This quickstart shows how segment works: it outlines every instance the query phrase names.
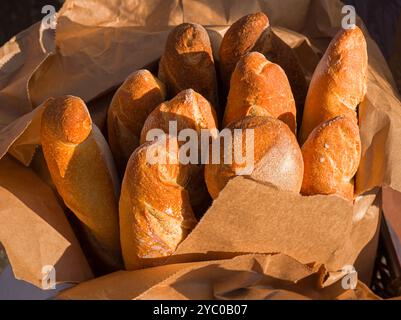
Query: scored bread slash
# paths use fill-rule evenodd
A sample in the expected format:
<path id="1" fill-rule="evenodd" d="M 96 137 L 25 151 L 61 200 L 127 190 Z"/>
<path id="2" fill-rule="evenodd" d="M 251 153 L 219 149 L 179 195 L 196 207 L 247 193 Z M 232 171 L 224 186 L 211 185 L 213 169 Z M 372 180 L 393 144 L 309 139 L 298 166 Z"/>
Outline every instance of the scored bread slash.
<path id="1" fill-rule="evenodd" d="M 129 160 L 123 181 L 119 205 L 121 242 L 123 257 L 126 269 L 133 270 L 163 264 L 166 258 L 174 253 L 177 246 L 189 233 L 195 226 L 197 222 L 191 207 L 189 193 L 187 189 L 190 176 L 189 166 L 180 164 L 178 160 L 179 156 L 179 145 L 176 137 L 166 136 L 165 145 L 158 140 L 143 144 L 133 153 Z M 153 164 L 149 164 L 149 153 L 156 154 L 160 157 L 165 157 L 165 162 L 159 161 Z"/>
<path id="2" fill-rule="evenodd" d="M 174 98 L 159 105 L 148 117 L 143 126 L 141 134 L 141 143 L 146 143 L 148 136 L 152 133 L 162 132 L 172 135 L 179 135 L 182 131 L 190 128 L 199 141 L 203 130 L 207 132 L 212 136 L 217 128 L 216 114 L 212 104 L 200 94 L 191 89 L 187 89 L 177 94 Z M 201 217 L 207 209 L 210 203 L 210 199 L 203 177 L 203 165 L 197 160 L 197 164 L 191 165 L 190 184 L 188 188 L 193 209 L 197 217 Z M 201 153 L 201 143 L 197 143 L 195 147 L 198 151 L 198 157 Z M 170 126 L 175 126 L 176 132 L 170 132 Z M 180 145 L 185 144 L 181 140 Z"/>
<path id="3" fill-rule="evenodd" d="M 231 83 L 226 106 L 223 122 L 223 128 L 233 122 L 245 117 L 251 107 L 258 106 L 258 110 L 265 109 L 266 113 L 285 122 L 294 133 L 296 133 L 296 115 L 297 111 L 294 99 L 288 79 L 282 68 L 279 65 L 269 62 L 261 53 L 255 52 L 251 52 L 242 57 L 238 62 L 231 78 Z"/>

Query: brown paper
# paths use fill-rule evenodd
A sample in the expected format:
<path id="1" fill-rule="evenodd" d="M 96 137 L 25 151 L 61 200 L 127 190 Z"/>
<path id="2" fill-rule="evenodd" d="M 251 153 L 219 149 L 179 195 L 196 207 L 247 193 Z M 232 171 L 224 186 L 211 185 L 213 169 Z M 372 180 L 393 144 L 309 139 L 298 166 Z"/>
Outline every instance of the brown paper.
<path id="1" fill-rule="evenodd" d="M 0 66 L 4 75 L 0 80 L 0 159 L 8 152 L 25 165 L 30 165 L 39 143 L 40 116 L 46 99 L 63 94 L 76 94 L 90 103 L 90 110 L 96 124 L 104 126 L 108 98 L 104 98 L 104 94 L 113 90 L 133 71 L 157 60 L 162 53 L 166 37 L 171 27 L 182 22 L 197 22 L 205 25 L 211 37 L 215 55 L 223 34 L 231 23 L 246 14 L 258 11 L 266 12 L 277 34 L 292 47 L 299 58 L 308 80 L 331 38 L 340 29 L 342 4 L 336 0 L 301 0 L 244 1 L 176 0 L 122 1 L 117 3 L 101 0 L 67 0 L 59 13 L 55 38 L 35 25 L 0 50 Z M 353 264 L 361 250 L 372 238 L 377 230 L 378 212 L 381 206 L 377 187 L 388 186 L 401 193 L 401 152 L 399 142 L 401 126 L 401 107 L 391 74 L 379 49 L 362 26 L 368 43 L 369 59 L 368 95 L 359 110 L 362 145 L 362 159 L 356 181 L 357 192 L 361 195 L 354 206 L 334 196 L 320 196 L 305 198 L 240 178 L 231 183 L 192 233 L 181 245 L 169 263 L 217 259 L 229 259 L 247 253 L 286 254 L 303 266 L 307 263 L 324 264 L 327 272 L 320 280 L 319 284 L 328 288 L 338 284 L 344 264 Z M 14 227 L 25 223 L 25 216 L 30 211 L 25 208 L 11 221 L 4 221 L 4 227 L 17 235 L 24 230 Z M 14 258 L 12 268 L 27 271 L 29 267 Z M 143 288 L 151 284 L 137 280 L 137 286 Z M 62 235 L 70 228 L 66 226 L 58 230 Z M 364 267 L 371 269 L 374 257 Z M 53 222 L 42 220 L 43 224 L 53 226 Z M 155 272 L 154 284 L 160 281 Z M 0 234 L 0 242 L 7 240 Z M 63 248 L 63 241 L 55 241 Z M 291 294 L 280 292 L 281 297 Z M 20 182 L 15 181 L 17 190 Z M 77 272 L 85 273 L 85 268 Z M 18 246 L 12 250 L 21 250 Z M 79 255 L 79 250 L 73 253 Z"/>
<path id="2" fill-rule="evenodd" d="M 38 23 L 14 37 L 2 47 L 0 49 L 0 67 L 1 71 L 0 76 L 0 131 L 6 126 L 26 113 L 32 110 L 32 105 L 27 87 L 27 84 L 32 74 L 40 65 L 54 48 L 54 43 L 53 39 L 54 35 L 52 30 L 43 30 L 40 24 Z"/>
<path id="3" fill-rule="evenodd" d="M 368 299 L 380 299 L 359 281 L 355 290 L 343 288 L 340 282 L 325 288 L 319 286 L 321 266 L 307 266 L 283 254 L 275 254 L 273 255 L 243 255 L 231 259 L 192 263 L 175 264 L 128 272 L 118 272 L 80 284 L 59 294 L 57 299 L 191 299 L 293 299 L 339 299 L 343 300 Z"/>
<path id="4" fill-rule="evenodd" d="M 232 259 L 209 263 L 205 265 L 182 270 L 137 297 L 137 299 L 162 299 L 166 297 L 173 299 L 220 299 L 225 300 L 242 299 L 284 299 L 293 300 L 316 299 L 320 300 L 331 299 L 348 300 L 379 299 L 362 284 L 358 283 L 357 287 L 353 290 L 343 288 L 341 281 L 325 288 L 319 287 L 320 277 L 319 266 L 307 267 L 292 258 L 282 254 L 274 255 L 245 255 L 236 257 Z"/>
<path id="5" fill-rule="evenodd" d="M 92 278 L 92 274 L 87 262 L 63 212 L 57 201 L 53 191 L 36 176 L 31 169 L 25 167 L 10 156 L 6 156 L 0 162 L 0 238 L 5 248 L 16 278 L 27 281 L 39 287 L 42 285 L 42 280 L 46 275 L 44 267 L 49 266 L 54 266 L 56 282 L 80 282 Z"/>
<path id="6" fill-rule="evenodd" d="M 315 263 L 323 263 L 329 272 L 340 271 L 345 265 L 352 265 L 363 248 L 372 238 L 376 230 L 379 213 L 372 204 L 376 197 L 375 193 L 361 198 L 354 207 L 350 203 L 335 196 L 319 196 L 305 197 L 289 192 L 280 192 L 273 187 L 261 184 L 242 177 L 237 177 L 229 182 L 207 213 L 188 237 L 181 243 L 173 256 L 168 259 L 168 263 L 184 262 L 216 259 L 220 257 L 231 257 L 237 254 L 252 253 L 283 253 L 292 257 L 304 264 Z"/>
<path id="7" fill-rule="evenodd" d="M 115 300 L 130 300 L 135 298 L 150 288 L 181 270 L 194 266 L 200 266 L 208 264 L 210 262 L 197 262 L 195 263 L 175 264 L 157 267 L 134 271 L 120 271 L 88 281 L 82 283 L 68 290 L 63 291 L 58 295 L 58 299 L 72 299 L 85 300 L 100 299 L 104 300 L 108 299 Z"/>

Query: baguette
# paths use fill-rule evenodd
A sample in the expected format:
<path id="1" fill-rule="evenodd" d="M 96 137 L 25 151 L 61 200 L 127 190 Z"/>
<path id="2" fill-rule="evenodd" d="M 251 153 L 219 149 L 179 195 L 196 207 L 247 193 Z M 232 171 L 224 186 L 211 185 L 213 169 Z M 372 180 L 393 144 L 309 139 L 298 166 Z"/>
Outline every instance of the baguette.
<path id="1" fill-rule="evenodd" d="M 256 113 L 255 106 L 266 110 L 272 117 L 280 119 L 288 125 L 292 132 L 296 133 L 296 107 L 289 83 L 285 73 L 280 66 L 269 61 L 261 54 L 257 52 L 251 52 L 242 57 L 237 64 L 231 79 L 231 84 L 224 116 L 223 126 L 227 126 L 229 123 L 240 120 L 250 113 L 252 114 L 251 107 L 255 115 L 264 115 Z"/>
<path id="2" fill-rule="evenodd" d="M 174 28 L 170 33 L 167 39 L 164 53 L 160 59 L 158 76 L 160 80 L 166 84 L 169 93 L 171 97 L 176 95 L 183 90 L 191 88 L 202 95 L 216 108 L 218 107 L 217 81 L 211 44 L 207 31 L 200 24 L 183 23 Z"/>
<path id="3" fill-rule="evenodd" d="M 305 106 L 300 134 L 300 142 L 304 143 L 310 133 L 323 122 L 327 121 L 335 117 L 344 115 L 357 122 L 357 116 L 356 111 L 357 107 L 362 101 L 366 93 L 367 87 L 367 70 L 368 62 L 366 42 L 362 31 L 357 27 L 352 29 L 339 31 L 332 41 L 318 65 L 313 75 L 307 96 Z"/>
<path id="4" fill-rule="evenodd" d="M 121 176 L 123 176 L 127 162 L 131 154 L 139 145 L 141 130 L 146 119 L 153 109 L 165 100 L 166 96 L 165 86 L 147 70 L 139 70 L 134 72 L 130 75 L 116 92 L 112 99 L 110 107 L 108 111 L 108 141 Z"/>
<path id="5" fill-rule="evenodd" d="M 169 133 L 169 125 L 170 121 L 176 121 L 177 129 L 177 134 L 186 129 L 191 129 L 195 130 L 198 136 L 198 141 L 201 141 L 201 129 L 209 130 L 212 136 L 214 130 L 216 130 L 216 114 L 214 109 L 208 101 L 203 96 L 191 89 L 188 89 L 181 92 L 171 100 L 161 104 L 150 114 L 143 127 L 141 135 L 141 143 L 146 143 L 148 132 L 153 129 L 159 129 L 165 133 Z M 210 201 L 204 180 L 204 165 L 198 164 L 194 164 L 190 166 L 190 181 L 187 188 L 190 195 L 192 207 L 197 217 L 200 217 L 208 207 Z M 200 143 L 197 147 L 200 155 Z M 180 146 L 184 143 L 180 141 Z"/>
<path id="6" fill-rule="evenodd" d="M 189 196 L 186 186 L 189 180 L 189 165 L 181 165 L 178 160 L 178 143 L 176 138 L 166 137 L 165 145 L 159 140 L 143 144 L 133 153 L 129 160 L 123 181 L 119 205 L 122 252 L 126 269 L 131 270 L 154 266 L 163 262 L 165 258 L 173 254 L 177 246 L 189 233 L 197 223 L 190 205 Z M 165 157 L 166 162 L 149 163 L 149 156 L 156 155 Z"/>
<path id="7" fill-rule="evenodd" d="M 97 127 L 93 125 L 85 103 L 79 98 L 71 96 L 65 96 L 49 101 L 43 113 L 41 123 L 41 140 L 44 156 L 52 179 L 60 195 L 69 209 L 76 215 L 83 227 L 89 234 L 84 236 L 90 240 L 89 249 L 100 269 L 110 271 L 117 270 L 122 267 L 121 251 L 119 238 L 118 211 L 119 184 L 111 153 L 102 135 Z"/>
<path id="8" fill-rule="evenodd" d="M 236 65 L 240 59 L 242 57 L 251 51 L 262 34 L 269 26 L 269 21 L 267 16 L 261 12 L 247 15 L 234 22 L 226 32 L 222 40 L 219 51 L 220 65 L 220 73 L 223 83 L 229 87 L 231 76 L 235 69 Z"/>
<path id="9" fill-rule="evenodd" d="M 335 194 L 351 201 L 354 196 L 354 189 L 353 178 L 357 171 L 360 162 L 361 154 L 361 142 L 359 133 L 359 129 L 355 121 L 345 116 L 340 116 L 323 123 L 313 130 L 302 147 L 302 153 L 305 165 L 304 175 L 301 192 L 304 195 L 325 194 L 323 195 Z"/>
<path id="10" fill-rule="evenodd" d="M 237 170 L 249 165 L 252 170 L 246 175 L 258 181 L 271 183 L 280 189 L 299 193 L 301 188 L 303 173 L 303 161 L 301 151 L 295 136 L 288 127 L 281 121 L 271 117 L 249 116 L 239 121 L 231 123 L 227 128 L 234 135 L 234 130 L 241 129 L 241 140 L 235 140 L 235 135 L 231 150 L 233 154 L 242 152 L 242 156 L 246 163 L 241 164 L 233 160 L 231 165 L 224 163 L 224 156 L 227 150 L 224 150 L 224 145 L 220 143 L 220 160 L 218 164 L 208 163 L 205 167 L 205 178 L 208 190 L 213 199 L 216 199 L 229 180 L 237 176 Z M 253 130 L 253 143 L 248 151 L 253 152 L 253 157 L 248 162 L 245 149 L 248 142 L 245 145 L 247 129 Z"/>
<path id="11" fill-rule="evenodd" d="M 229 88 L 231 76 L 240 58 L 252 51 L 260 52 L 271 62 L 279 65 L 285 72 L 288 78 L 298 110 L 299 115 L 302 115 L 302 111 L 305 100 L 307 89 L 307 85 L 304 73 L 294 52 L 287 44 L 276 35 L 270 26 L 267 16 L 261 12 L 246 15 L 235 22 L 227 31 L 224 36 L 219 50 L 220 64 L 220 72 L 222 80 L 227 89 Z"/>
<path id="12" fill-rule="evenodd" d="M 267 59 L 273 63 L 278 64 L 285 72 L 288 78 L 298 111 L 298 116 L 302 116 L 303 110 L 308 88 L 304 72 L 292 48 L 288 45 L 269 27 L 262 34 L 252 51 L 256 51 L 264 54 Z M 299 123 L 302 117 L 299 117 L 298 119 Z"/>

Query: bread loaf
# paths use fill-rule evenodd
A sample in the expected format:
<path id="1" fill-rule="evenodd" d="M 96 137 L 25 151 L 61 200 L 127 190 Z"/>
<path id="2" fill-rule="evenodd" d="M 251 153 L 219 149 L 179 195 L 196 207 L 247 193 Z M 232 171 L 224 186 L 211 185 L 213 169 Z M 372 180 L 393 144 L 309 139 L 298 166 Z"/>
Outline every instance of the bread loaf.
<path id="1" fill-rule="evenodd" d="M 360 162 L 361 154 L 361 144 L 358 126 L 355 121 L 345 116 L 340 116 L 323 123 L 313 130 L 302 147 L 302 153 L 305 165 L 304 175 L 301 193 L 304 195 L 327 194 L 336 194 L 352 201 L 354 192 L 353 178 L 357 171 Z"/>
<path id="2" fill-rule="evenodd" d="M 123 181 L 119 205 L 120 213 L 121 245 L 126 269 L 133 270 L 156 265 L 162 263 L 165 258 L 173 254 L 178 245 L 194 227 L 196 223 L 191 207 L 186 187 L 189 181 L 189 165 L 181 165 L 178 160 L 178 146 L 177 139 L 168 137 L 164 144 L 159 140 L 143 144 L 134 152 L 129 160 Z M 149 160 L 151 156 L 162 157 L 166 161 L 155 161 L 151 164 Z"/>
<path id="3" fill-rule="evenodd" d="M 269 21 L 266 15 L 261 12 L 247 15 L 234 22 L 226 32 L 222 40 L 219 51 L 220 65 L 220 72 L 223 83 L 229 87 L 230 80 L 237 63 L 241 57 L 252 51 L 253 48 L 261 35 L 269 26 Z"/>
<path id="4" fill-rule="evenodd" d="M 159 79 L 166 84 L 170 97 L 174 96 L 183 90 L 191 88 L 202 95 L 216 108 L 218 107 L 217 94 L 217 82 L 212 49 L 208 33 L 201 24 L 183 23 L 174 28 L 170 33 L 167 39 L 164 53 L 159 64 Z"/>
<path id="5" fill-rule="evenodd" d="M 139 70 L 132 73 L 115 93 L 108 111 L 108 141 L 121 176 L 123 176 L 127 162 L 131 154 L 139 145 L 140 135 L 144 122 L 153 109 L 165 100 L 166 96 L 165 88 L 163 84 L 147 70 Z"/>
<path id="6" fill-rule="evenodd" d="M 292 132 L 296 133 L 296 107 L 289 83 L 285 73 L 279 65 L 269 62 L 261 53 L 255 52 L 251 52 L 242 57 L 237 64 L 231 78 L 231 84 L 224 116 L 223 126 L 227 126 L 231 122 L 237 121 L 243 118 L 249 113 L 251 108 L 255 111 L 255 106 L 266 110 L 268 114 L 283 121 L 288 125 Z"/>
<path id="7" fill-rule="evenodd" d="M 210 200 L 208 194 L 204 180 L 204 173 L 203 175 L 204 165 L 200 164 L 200 153 L 201 129 L 207 130 L 212 133 L 217 128 L 215 110 L 203 96 L 191 89 L 188 89 L 181 92 L 171 100 L 161 104 L 150 114 L 143 127 L 141 135 L 141 143 L 146 143 L 148 132 L 153 129 L 159 129 L 165 133 L 169 133 L 169 122 L 176 123 L 177 135 L 185 129 L 192 129 L 197 133 L 198 143 L 196 147 L 199 153 L 198 164 L 194 164 L 190 166 L 190 181 L 187 188 L 190 195 L 192 207 L 197 216 L 200 217 L 209 205 Z M 183 140 L 180 145 L 184 144 Z"/>
<path id="8" fill-rule="evenodd" d="M 279 65 L 285 72 L 289 81 L 296 104 L 298 113 L 298 123 L 302 118 L 302 114 L 308 87 L 304 72 L 292 48 L 287 44 L 269 27 L 264 31 L 252 50 L 264 54 L 267 59 L 272 62 Z"/>
<path id="9" fill-rule="evenodd" d="M 236 65 L 240 58 L 250 52 L 254 51 L 262 53 L 268 60 L 282 67 L 288 78 L 295 99 L 299 114 L 301 115 L 304 102 L 307 90 L 307 85 L 305 76 L 296 56 L 291 48 L 275 34 L 270 26 L 267 16 L 261 12 L 246 15 L 235 22 L 227 31 L 224 36 L 219 50 L 220 64 L 220 72 L 223 82 L 227 88 L 230 86 L 230 80 Z"/>
<path id="10" fill-rule="evenodd" d="M 205 168 L 205 178 L 208 190 L 213 199 L 217 198 L 219 193 L 225 186 L 229 180 L 238 175 L 238 169 L 250 168 L 252 170 L 246 175 L 256 180 L 273 184 L 282 190 L 292 191 L 298 193 L 301 187 L 303 175 L 303 161 L 301 152 L 295 136 L 288 127 L 282 121 L 269 117 L 250 117 L 231 123 L 227 128 L 234 137 L 232 146 L 227 148 L 233 152 L 232 163 L 225 163 L 224 156 L 227 149 L 222 141 L 220 144 L 220 160 L 218 164 L 208 163 Z M 248 128 L 253 134 L 253 142 L 246 139 L 247 131 Z M 234 130 L 241 130 L 239 138 L 235 139 Z M 235 161 L 235 154 L 242 156 L 242 161 Z M 246 144 L 250 143 L 250 149 L 247 150 Z"/>
<path id="11" fill-rule="evenodd" d="M 146 136 L 149 130 L 154 129 L 160 129 L 166 133 L 169 131 L 169 122 L 173 121 L 177 123 L 177 128 L 178 134 L 182 129 L 190 128 L 200 133 L 200 129 L 207 129 L 211 130 L 216 129 L 216 118 L 215 111 L 212 105 L 200 94 L 191 89 L 187 89 L 182 91 L 169 101 L 166 101 L 155 108 L 148 117 L 145 122 L 141 134 L 141 143 L 145 143 L 147 141 Z"/>
<path id="12" fill-rule="evenodd" d="M 91 240 L 89 251 L 94 255 L 94 259 L 102 270 L 112 271 L 122 267 L 121 251 L 120 246 L 118 220 L 118 210 L 119 184 L 111 153 L 100 131 L 93 125 L 88 111 L 83 101 L 79 98 L 71 96 L 65 96 L 49 101 L 43 113 L 41 123 L 41 141 L 44 155 L 52 179 L 59 193 L 67 206 L 78 218 L 86 231 L 91 234 L 85 236 Z"/>
<path id="13" fill-rule="evenodd" d="M 365 95 L 367 88 L 367 50 L 365 38 L 361 30 L 357 26 L 354 29 L 342 30 L 333 39 L 317 67 L 313 75 L 306 100 L 300 136 L 301 144 L 305 141 L 310 133 L 320 124 L 337 116 L 343 115 L 347 116 L 356 121 L 356 111 L 357 107 L 362 101 Z"/>

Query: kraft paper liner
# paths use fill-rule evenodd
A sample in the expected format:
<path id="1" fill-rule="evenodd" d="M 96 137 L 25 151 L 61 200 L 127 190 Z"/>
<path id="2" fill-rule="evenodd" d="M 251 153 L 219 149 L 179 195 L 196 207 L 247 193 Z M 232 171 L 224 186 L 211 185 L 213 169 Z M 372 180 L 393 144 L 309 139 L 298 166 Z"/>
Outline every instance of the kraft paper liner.
<path id="1" fill-rule="evenodd" d="M 68 290 L 62 291 L 57 297 L 57 299 L 71 299 L 86 300 L 90 299 L 115 300 L 128 300 L 135 299 L 136 297 L 155 285 L 169 278 L 181 270 L 193 267 L 206 265 L 210 262 L 192 262 L 194 263 L 174 264 L 156 267 L 133 271 L 119 271 L 91 280 L 82 283 Z"/>
<path id="2" fill-rule="evenodd" d="M 240 256 L 230 259 L 191 263 L 175 264 L 134 271 L 121 271 L 99 278 L 85 282 L 58 294 L 57 299 L 67 300 L 76 299 L 80 300 L 99 299 L 207 299 L 312 299 L 380 299 L 369 290 L 362 282 L 357 282 L 356 290 L 344 289 L 340 283 L 323 288 L 318 285 L 321 267 L 320 265 L 307 266 L 283 254 L 267 255 L 257 255 L 253 254 Z"/>
<path id="3" fill-rule="evenodd" d="M 0 133 L 0 159 L 8 152 L 10 148 L 18 149 L 20 144 L 17 140 L 20 138 L 34 120 L 36 115 L 40 112 L 40 107 L 31 112 L 26 114 L 13 122 L 4 128 Z M 34 154 L 34 150 L 36 149 L 36 144 L 34 145 L 26 145 L 29 149 L 26 153 L 22 154 L 17 153 L 16 151 L 15 155 L 18 160 L 28 166 Z M 37 117 L 37 121 L 41 118 Z M 35 137 L 36 141 L 37 141 L 37 136 Z"/>
<path id="4" fill-rule="evenodd" d="M 335 196 L 320 196 L 305 197 L 289 192 L 280 192 L 272 186 L 261 184 L 252 180 L 239 177 L 231 180 L 202 219 L 188 237 L 180 244 L 173 256 L 167 259 L 167 263 L 180 263 L 192 261 L 210 260 L 247 253 L 281 253 L 291 256 L 303 264 L 316 263 L 323 263 L 329 274 L 322 281 L 321 285 L 325 286 L 338 279 L 344 266 L 353 265 L 358 255 L 376 233 L 379 216 L 379 198 L 374 190 L 358 200 L 353 207 L 350 203 Z"/>
<path id="5" fill-rule="evenodd" d="M 323 289 L 318 285 L 320 276 L 319 270 L 323 267 L 319 265 L 306 266 L 283 254 L 263 255 L 253 255 L 242 255 L 229 260 L 212 261 L 205 265 L 185 269 L 178 272 L 140 295 L 135 299 L 144 300 L 153 300 L 166 299 L 180 300 L 184 299 L 207 300 L 217 299 L 224 300 L 268 299 L 291 300 L 306 299 L 331 300 L 335 299 L 360 300 L 366 299 L 373 300 L 380 299 L 369 290 L 363 283 L 359 282 L 354 290 L 344 289 L 340 281 Z"/>
<path id="6" fill-rule="evenodd" d="M 18 138 L 17 143 L 12 144 L 8 152 L 12 155 L 26 166 L 29 166 L 40 143 L 40 133 L 41 117 L 45 107 L 45 103 L 35 109 L 30 113 L 31 117 L 22 117 L 25 118 L 21 125 L 26 125 L 26 130 Z"/>
<path id="7" fill-rule="evenodd" d="M 272 25 L 292 28 L 291 32 L 279 27 L 280 36 L 294 46 L 294 50 L 301 59 L 303 70 L 309 70 L 306 77 L 310 78 L 313 69 L 328 43 L 339 27 L 341 5 L 339 1 L 318 0 L 302 1 L 279 0 L 266 2 L 249 0 L 245 6 L 243 1 L 187 1 L 164 1 L 156 0 L 136 3 L 136 7 L 129 8 L 129 1 L 119 1 L 118 8 L 106 1 L 89 1 L 67 0 L 59 13 L 54 52 L 19 79 L 27 86 L 32 108 L 39 105 L 52 95 L 69 94 L 80 95 L 88 102 L 123 81 L 130 72 L 160 57 L 166 36 L 173 25 L 186 21 L 199 22 L 205 24 L 214 41 L 218 41 L 231 23 L 247 13 L 263 10 L 268 14 Z M 365 103 L 360 106 L 361 132 L 363 148 L 363 157 L 356 184 L 359 195 L 376 187 L 388 185 L 400 190 L 401 173 L 397 139 L 401 122 L 398 110 L 400 103 L 394 89 L 391 74 L 377 46 L 366 33 L 369 48 L 369 92 Z M 38 134 L 35 125 L 40 117 L 40 107 L 26 114 L 26 109 L 14 107 L 25 116 L 16 120 L 0 132 L 0 156 L 4 155 L 12 144 L 11 153 L 24 164 L 29 164 L 36 149 Z M 355 216 L 365 217 L 358 224 L 371 226 L 364 236 L 352 232 L 357 223 L 345 226 L 346 233 L 352 244 L 347 246 L 327 247 L 332 255 L 339 254 L 344 261 L 353 261 L 363 245 L 372 237 L 377 225 L 377 214 L 369 214 L 369 210 L 377 210 L 368 206 L 357 214 L 352 212 L 352 207 L 346 209 L 348 222 Z M 338 272 L 339 262 L 329 259 L 331 254 L 319 252 L 334 272 Z M 335 197 L 322 197 L 322 203 L 331 198 L 337 209 L 343 207 L 342 201 Z M 11 96 L 24 96 L 24 92 L 18 88 Z M 205 221 L 214 221 L 207 215 L 197 229 L 201 229 Z M 198 8 L 210 4 L 210 11 Z M 327 228 L 320 233 L 328 233 L 336 239 Z M 8 79 L 15 77 L 16 73 L 10 72 Z M 368 197 L 365 201 L 373 203 L 375 200 Z M 304 33 L 298 40 L 296 32 Z M 162 13 L 158 8 L 170 8 Z M 294 8 L 294 14 L 290 14 L 289 8 Z M 254 251 L 272 251 L 262 246 L 263 250 Z M 22 134 L 31 130 L 32 134 Z M 3 107 L 0 103 L 0 112 Z"/>
<path id="8" fill-rule="evenodd" d="M 27 84 L 31 76 L 40 65 L 54 49 L 54 34 L 53 30 L 44 30 L 39 22 L 14 37 L 8 42 L 0 48 L 0 131 L 10 123 L 33 109 L 28 91 Z"/>
<path id="9" fill-rule="evenodd" d="M 47 265 L 54 266 L 56 283 L 69 282 L 80 282 L 93 278 L 92 273 L 62 209 L 59 204 L 52 190 L 43 182 L 39 179 L 31 169 L 25 167 L 9 155 L 0 160 L 0 239 L 4 246 L 15 275 L 17 279 L 23 279 L 41 288 L 43 276 L 42 268 Z"/>

